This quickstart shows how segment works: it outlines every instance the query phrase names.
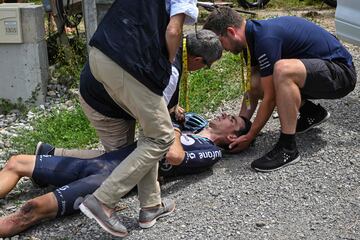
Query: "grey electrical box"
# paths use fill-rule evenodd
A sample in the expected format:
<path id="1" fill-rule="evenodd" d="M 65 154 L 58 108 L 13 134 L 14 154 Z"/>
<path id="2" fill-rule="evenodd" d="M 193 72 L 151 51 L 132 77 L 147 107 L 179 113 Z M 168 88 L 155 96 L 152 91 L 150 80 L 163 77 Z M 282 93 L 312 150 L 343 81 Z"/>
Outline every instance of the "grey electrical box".
<path id="1" fill-rule="evenodd" d="M 18 8 L 13 8 L 7 7 L 9 8 L 1 7 L 0 5 L 0 43 L 21 43 L 22 41 L 22 32 L 20 18 L 20 9 Z"/>
<path id="2" fill-rule="evenodd" d="M 47 88 L 48 74 L 48 63 L 47 46 L 45 38 L 45 28 L 44 19 L 45 13 L 42 5 L 38 5 L 26 3 L 19 3 L 15 4 L 0 4 L 0 95 L 0 99 L 5 99 L 16 103 L 20 99 L 24 102 L 29 102 L 39 104 L 44 103 Z"/>

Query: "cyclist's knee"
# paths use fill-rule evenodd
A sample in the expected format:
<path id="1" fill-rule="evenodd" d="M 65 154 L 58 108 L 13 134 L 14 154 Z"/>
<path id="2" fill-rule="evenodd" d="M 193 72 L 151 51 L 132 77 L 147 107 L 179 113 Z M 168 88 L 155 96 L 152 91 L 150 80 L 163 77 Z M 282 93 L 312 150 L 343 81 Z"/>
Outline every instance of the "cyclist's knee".
<path id="1" fill-rule="evenodd" d="M 10 157 L 10 158 L 7 162 L 4 168 L 4 170 L 13 172 L 17 172 L 19 159 L 19 155 L 17 155 Z"/>

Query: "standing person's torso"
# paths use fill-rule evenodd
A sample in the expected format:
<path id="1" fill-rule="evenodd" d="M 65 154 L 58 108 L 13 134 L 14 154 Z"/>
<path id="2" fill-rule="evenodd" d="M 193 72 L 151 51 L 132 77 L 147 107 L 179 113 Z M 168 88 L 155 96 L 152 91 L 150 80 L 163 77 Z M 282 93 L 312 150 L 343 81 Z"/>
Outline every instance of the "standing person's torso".
<path id="1" fill-rule="evenodd" d="M 168 52 L 166 46 L 165 33 L 170 17 L 166 10 L 165 0 L 150 1 L 146 0 L 119 0 L 114 2 L 100 23 L 89 44 L 101 51 L 115 62 L 126 71 L 156 94 L 161 95 L 168 82 L 171 71 L 171 65 L 168 59 Z"/>

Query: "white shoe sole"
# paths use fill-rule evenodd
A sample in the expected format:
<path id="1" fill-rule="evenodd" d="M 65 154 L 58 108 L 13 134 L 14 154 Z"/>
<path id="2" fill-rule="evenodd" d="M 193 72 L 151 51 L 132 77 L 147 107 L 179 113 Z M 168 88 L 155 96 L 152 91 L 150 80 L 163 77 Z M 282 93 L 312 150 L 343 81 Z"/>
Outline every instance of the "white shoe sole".
<path id="1" fill-rule="evenodd" d="M 97 223 L 107 232 L 115 236 L 120 237 L 124 237 L 128 235 L 128 233 L 126 232 L 122 233 L 118 232 L 116 232 L 110 229 L 99 220 L 98 219 L 97 217 L 92 214 L 92 213 L 85 205 L 81 204 L 80 203 L 79 209 L 80 207 L 81 212 L 85 214 L 88 218 L 96 220 Z"/>

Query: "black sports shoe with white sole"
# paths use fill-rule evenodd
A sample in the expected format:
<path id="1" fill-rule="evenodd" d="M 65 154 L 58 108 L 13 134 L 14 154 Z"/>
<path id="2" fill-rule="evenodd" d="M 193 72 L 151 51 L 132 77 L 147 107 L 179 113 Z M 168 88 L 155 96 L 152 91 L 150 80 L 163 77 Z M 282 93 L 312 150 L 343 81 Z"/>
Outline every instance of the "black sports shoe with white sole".
<path id="1" fill-rule="evenodd" d="M 330 117 L 330 113 L 325 110 L 320 104 L 315 105 L 315 104 L 309 101 L 305 101 L 307 102 L 299 109 L 299 115 L 297 120 L 296 133 L 304 133 L 316 126 L 317 126 L 324 122 Z"/>
<path id="2" fill-rule="evenodd" d="M 256 160 L 254 160 L 251 164 L 251 166 L 254 170 L 264 172 L 269 172 L 277 170 L 288 165 L 293 164 L 299 161 L 300 157 L 299 153 L 297 149 L 291 150 L 286 149 L 278 144 L 271 150 L 271 151 L 264 156 Z"/>

